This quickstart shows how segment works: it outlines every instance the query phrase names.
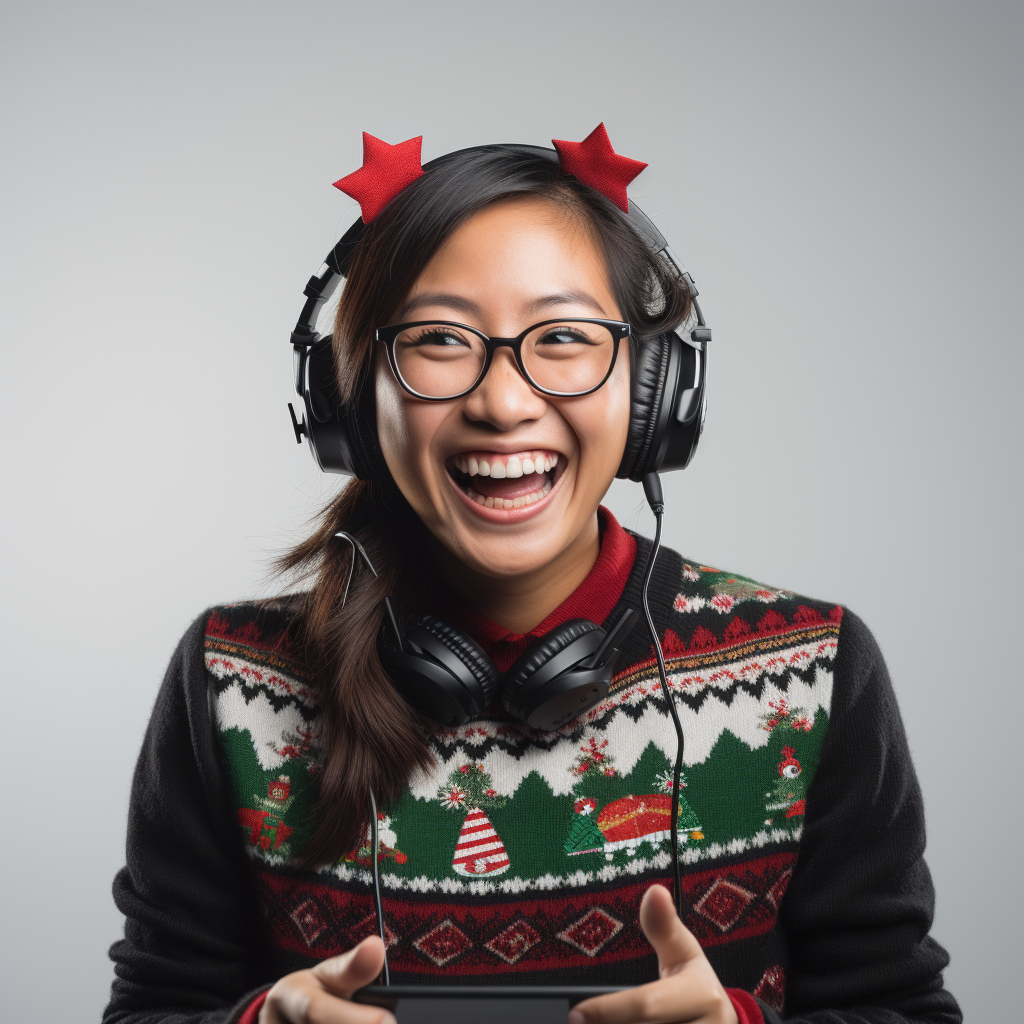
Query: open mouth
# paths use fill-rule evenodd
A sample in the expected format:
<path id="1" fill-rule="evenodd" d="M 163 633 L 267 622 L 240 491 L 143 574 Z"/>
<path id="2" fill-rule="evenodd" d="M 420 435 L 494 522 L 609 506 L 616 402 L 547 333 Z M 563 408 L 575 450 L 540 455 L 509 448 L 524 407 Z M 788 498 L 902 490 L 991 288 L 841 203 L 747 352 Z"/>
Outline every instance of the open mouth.
<path id="1" fill-rule="evenodd" d="M 539 449 L 506 454 L 480 450 L 461 452 L 446 459 L 446 469 L 459 488 L 472 500 L 483 507 L 501 510 L 517 509 L 543 501 L 567 466 L 566 457 L 556 451 Z"/>

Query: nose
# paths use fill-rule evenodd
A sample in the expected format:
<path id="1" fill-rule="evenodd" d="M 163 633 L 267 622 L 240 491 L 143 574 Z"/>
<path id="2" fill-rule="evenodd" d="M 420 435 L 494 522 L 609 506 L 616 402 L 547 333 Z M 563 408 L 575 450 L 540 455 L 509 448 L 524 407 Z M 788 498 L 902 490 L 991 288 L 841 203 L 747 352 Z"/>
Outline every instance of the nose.
<path id="1" fill-rule="evenodd" d="M 475 422 L 489 423 L 498 430 L 509 431 L 522 422 L 541 418 L 547 410 L 547 399 L 533 388 L 520 372 L 511 348 L 503 346 L 498 348 L 483 380 L 465 400 L 464 413 L 467 418 Z"/>

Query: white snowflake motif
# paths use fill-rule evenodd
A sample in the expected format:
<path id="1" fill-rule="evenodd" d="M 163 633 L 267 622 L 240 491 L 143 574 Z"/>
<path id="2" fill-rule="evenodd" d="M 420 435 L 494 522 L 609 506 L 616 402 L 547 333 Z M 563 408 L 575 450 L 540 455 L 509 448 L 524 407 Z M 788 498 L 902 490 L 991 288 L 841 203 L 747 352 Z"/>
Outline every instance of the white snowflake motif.
<path id="1" fill-rule="evenodd" d="M 667 769 L 658 775 L 656 782 L 657 788 L 663 792 L 668 793 L 673 792 L 674 773 L 672 769 Z M 680 772 L 680 788 L 686 787 L 685 774 Z"/>
<path id="2" fill-rule="evenodd" d="M 675 611 L 682 612 L 688 611 L 690 606 L 690 599 L 682 594 L 678 594 L 674 600 L 673 606 Z"/>
<path id="3" fill-rule="evenodd" d="M 442 799 L 442 805 L 447 809 L 452 810 L 460 808 L 465 806 L 467 794 L 465 790 L 457 786 L 451 786 L 445 793 Z"/>

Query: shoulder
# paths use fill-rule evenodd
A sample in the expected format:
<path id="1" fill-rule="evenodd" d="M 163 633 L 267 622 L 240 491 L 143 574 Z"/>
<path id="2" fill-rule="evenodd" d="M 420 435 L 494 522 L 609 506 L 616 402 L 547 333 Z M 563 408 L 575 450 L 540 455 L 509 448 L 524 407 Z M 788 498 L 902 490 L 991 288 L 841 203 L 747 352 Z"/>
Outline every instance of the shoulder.
<path id="1" fill-rule="evenodd" d="M 255 600 L 212 606 L 201 615 L 202 627 L 198 637 L 206 670 L 213 682 L 215 691 L 220 692 L 232 685 L 243 688 L 250 698 L 260 691 L 268 697 L 286 697 L 300 695 L 307 690 L 311 675 L 302 658 L 297 638 L 297 617 L 301 608 L 301 597 L 287 597 L 268 600 Z"/>
<path id="2" fill-rule="evenodd" d="M 862 619 L 842 603 L 807 595 L 728 569 L 722 569 L 669 550 L 673 572 L 668 580 L 663 574 L 660 601 L 667 613 L 666 644 L 692 653 L 755 649 L 772 662 L 775 650 L 785 661 L 773 660 L 777 671 L 828 661 L 838 691 L 846 703 L 857 696 L 865 686 L 881 677 L 888 683 L 883 657 L 874 635 Z"/>
<path id="3" fill-rule="evenodd" d="M 205 792 L 204 806 L 215 814 L 220 807 L 223 782 L 222 733 L 233 726 L 263 740 L 277 713 L 285 707 L 314 706 L 304 671 L 295 654 L 290 632 L 296 609 L 294 601 L 253 601 L 209 607 L 195 617 L 179 639 L 155 699 L 136 769 L 133 813 L 146 817 L 169 793 Z"/>
<path id="4" fill-rule="evenodd" d="M 243 602 L 212 607 L 205 612 L 202 647 L 213 737 L 219 762 L 234 808 L 234 819 L 247 836 L 249 853 L 279 864 L 292 852 L 288 840 L 296 828 L 283 822 L 283 814 L 291 807 L 300 819 L 315 798 L 316 777 L 323 763 L 319 739 L 320 709 L 312 674 L 303 659 L 297 637 L 302 595 L 282 599 Z"/>
<path id="5" fill-rule="evenodd" d="M 803 594 L 731 569 L 720 568 L 681 554 L 669 548 L 663 548 L 651 583 L 652 603 L 660 606 L 674 635 L 667 638 L 694 650 L 706 650 L 738 643 L 748 643 L 758 638 L 779 638 L 797 633 L 831 638 L 833 655 L 848 610 L 836 602 Z M 646 562 L 650 544 L 643 544 L 637 555 Z"/>
<path id="6" fill-rule="evenodd" d="M 659 602 L 665 615 L 664 654 L 711 666 L 727 667 L 728 676 L 784 685 L 788 677 L 800 676 L 820 689 L 819 699 L 830 720 L 864 719 L 869 709 L 898 723 L 898 707 L 879 644 L 862 618 L 840 603 L 799 593 L 732 570 L 722 569 L 672 552 L 673 578 L 663 579 Z"/>
<path id="7" fill-rule="evenodd" d="M 320 708 L 311 673 L 302 658 L 296 638 L 296 623 L 301 604 L 300 597 L 263 601 L 249 601 L 212 607 L 206 611 L 201 641 L 206 687 L 214 730 L 223 751 L 226 744 L 236 755 L 239 742 L 261 764 L 277 748 L 290 742 L 285 735 L 309 728 L 319 716 Z"/>

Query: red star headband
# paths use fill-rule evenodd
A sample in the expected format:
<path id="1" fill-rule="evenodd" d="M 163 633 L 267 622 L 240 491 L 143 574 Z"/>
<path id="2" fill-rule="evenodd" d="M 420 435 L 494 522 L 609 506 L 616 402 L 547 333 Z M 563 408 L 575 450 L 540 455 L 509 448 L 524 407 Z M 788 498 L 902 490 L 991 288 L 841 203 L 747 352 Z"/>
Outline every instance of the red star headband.
<path id="1" fill-rule="evenodd" d="M 424 173 L 421 164 L 421 151 L 422 135 L 395 145 L 390 145 L 363 131 L 363 164 L 359 169 L 333 183 L 335 187 L 349 195 L 360 204 L 363 222 L 368 224 L 380 213 L 392 198 Z"/>
<path id="2" fill-rule="evenodd" d="M 363 164 L 359 169 L 332 184 L 360 203 L 363 223 L 369 224 L 398 193 L 424 173 L 421 163 L 422 135 L 395 145 L 390 145 L 363 131 Z M 629 211 L 626 187 L 648 164 L 615 154 L 602 121 L 582 142 L 551 140 L 559 156 L 561 171 L 598 190 L 625 212 Z"/>
<path id="3" fill-rule="evenodd" d="M 552 140 L 554 147 L 558 151 L 560 167 L 563 173 L 574 175 L 578 180 L 598 190 L 625 212 L 629 212 L 626 187 L 648 164 L 622 156 L 614 152 L 602 121 L 581 143 L 559 140 Z"/>

